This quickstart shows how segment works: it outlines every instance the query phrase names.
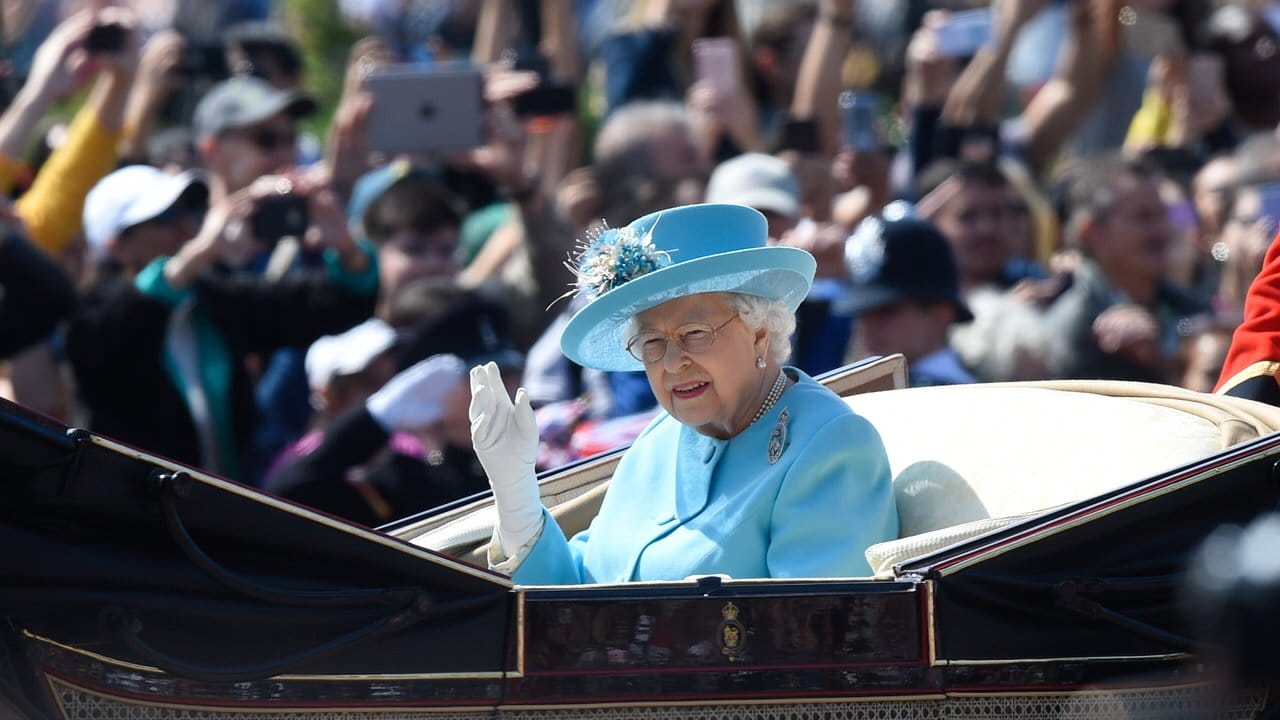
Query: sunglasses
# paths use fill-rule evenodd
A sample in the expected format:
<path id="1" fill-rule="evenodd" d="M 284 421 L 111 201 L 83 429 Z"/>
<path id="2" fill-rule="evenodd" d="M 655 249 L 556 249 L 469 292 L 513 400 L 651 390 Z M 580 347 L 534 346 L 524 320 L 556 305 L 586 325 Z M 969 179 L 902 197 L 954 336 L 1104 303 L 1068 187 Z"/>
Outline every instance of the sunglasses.
<path id="1" fill-rule="evenodd" d="M 287 149 L 296 145 L 297 139 L 297 133 L 290 131 L 283 131 L 270 127 L 265 127 L 243 131 L 238 133 L 251 144 L 264 153 L 270 153 L 282 148 Z"/>

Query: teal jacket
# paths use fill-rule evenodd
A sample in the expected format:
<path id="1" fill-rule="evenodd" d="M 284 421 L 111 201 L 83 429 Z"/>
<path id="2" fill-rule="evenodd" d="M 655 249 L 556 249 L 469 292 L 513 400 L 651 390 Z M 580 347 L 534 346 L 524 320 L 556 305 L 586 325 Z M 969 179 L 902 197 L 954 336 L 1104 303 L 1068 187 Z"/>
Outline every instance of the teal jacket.
<path id="1" fill-rule="evenodd" d="M 728 442 L 701 435 L 664 413 L 649 425 L 620 460 L 600 510 L 590 527 L 568 541 L 548 513 L 540 536 L 523 558 L 516 556 L 502 565 L 518 565 L 512 579 L 520 584 L 569 584 L 682 579 L 693 575 L 724 574 L 737 578 L 794 577 L 857 577 L 871 574 L 863 552 L 869 545 L 897 537 L 898 522 L 888 461 L 879 434 L 868 421 L 854 413 L 840 398 L 800 371 L 787 369 L 798 380 L 761 419 Z"/>

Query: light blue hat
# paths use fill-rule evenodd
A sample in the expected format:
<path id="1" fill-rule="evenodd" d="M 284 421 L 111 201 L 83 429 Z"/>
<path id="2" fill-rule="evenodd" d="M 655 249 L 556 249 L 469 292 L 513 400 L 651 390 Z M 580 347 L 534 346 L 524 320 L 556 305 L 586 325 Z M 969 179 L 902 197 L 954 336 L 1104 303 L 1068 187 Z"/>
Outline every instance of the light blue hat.
<path id="1" fill-rule="evenodd" d="M 794 312 L 807 295 L 816 270 L 816 261 L 810 253 L 794 247 L 767 246 L 767 221 L 759 211 L 740 205 L 704 204 L 672 208 L 641 217 L 622 229 L 607 229 L 589 242 L 577 258 L 577 291 L 589 301 L 569 321 L 560 340 L 565 355 L 582 366 L 608 371 L 635 371 L 644 366 L 626 351 L 623 330 L 636 314 L 677 297 L 710 292 L 735 292 L 781 301 Z"/>

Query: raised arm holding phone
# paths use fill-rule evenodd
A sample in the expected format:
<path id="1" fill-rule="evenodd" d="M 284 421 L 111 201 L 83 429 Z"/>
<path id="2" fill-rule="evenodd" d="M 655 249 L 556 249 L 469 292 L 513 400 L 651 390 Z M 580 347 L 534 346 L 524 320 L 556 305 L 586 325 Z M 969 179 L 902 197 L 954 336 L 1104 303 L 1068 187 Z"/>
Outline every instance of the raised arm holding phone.
<path id="1" fill-rule="evenodd" d="M 726 139 L 740 152 L 760 152 L 764 146 L 754 102 L 747 90 L 742 71 L 741 49 L 736 39 L 727 37 L 710 37 L 694 40 L 692 47 L 697 78 L 688 91 L 687 101 L 703 139 L 703 145 L 713 156 L 720 147 L 721 142 Z"/>

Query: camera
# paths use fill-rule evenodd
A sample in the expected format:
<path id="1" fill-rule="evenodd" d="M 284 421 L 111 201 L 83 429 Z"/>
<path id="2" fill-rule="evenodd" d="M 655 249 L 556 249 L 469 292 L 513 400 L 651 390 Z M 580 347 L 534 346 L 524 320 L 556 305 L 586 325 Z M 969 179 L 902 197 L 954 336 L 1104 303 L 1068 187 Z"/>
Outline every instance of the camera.
<path id="1" fill-rule="evenodd" d="M 225 50 L 221 44 L 213 43 L 189 44 L 184 50 L 183 56 L 176 71 L 185 77 L 200 78 L 207 78 L 214 81 L 225 79 L 231 73 L 226 60 Z"/>
<path id="2" fill-rule="evenodd" d="M 86 51 L 91 54 L 98 54 L 118 52 L 124 47 L 127 30 L 124 26 L 117 23 L 95 25 L 87 34 L 84 45 Z"/>
<path id="3" fill-rule="evenodd" d="M 302 238 L 310 222 L 308 199 L 304 196 L 291 193 L 269 195 L 260 200 L 251 218 L 252 235 L 261 243 L 274 244 L 284 237 Z"/>

